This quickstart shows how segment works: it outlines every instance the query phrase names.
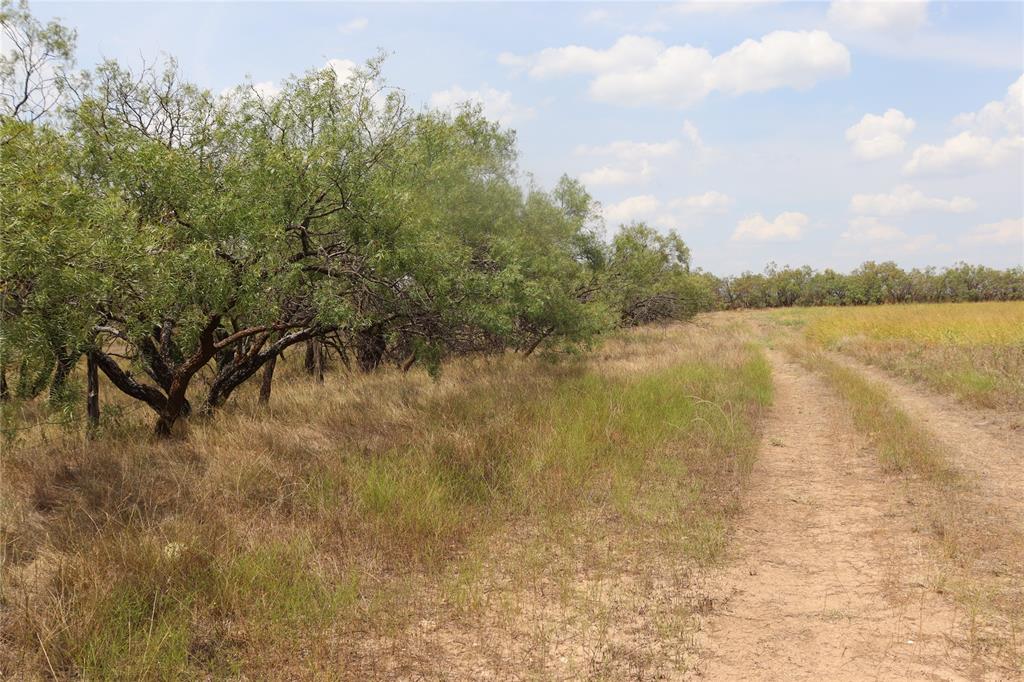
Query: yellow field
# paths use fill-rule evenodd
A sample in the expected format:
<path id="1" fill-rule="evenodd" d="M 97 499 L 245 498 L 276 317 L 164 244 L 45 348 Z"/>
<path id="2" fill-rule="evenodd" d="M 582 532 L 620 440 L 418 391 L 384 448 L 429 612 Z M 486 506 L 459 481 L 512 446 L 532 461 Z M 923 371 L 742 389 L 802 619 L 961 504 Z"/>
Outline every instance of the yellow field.
<path id="1" fill-rule="evenodd" d="M 783 325 L 801 327 L 808 340 L 820 346 L 845 353 L 894 373 L 923 382 L 939 392 L 950 393 L 964 401 L 981 407 L 1018 410 L 1024 407 L 1024 302 L 983 302 L 977 303 L 921 304 L 860 307 L 792 309 L 770 313 L 775 320 Z"/>
<path id="2" fill-rule="evenodd" d="M 1024 302 L 982 302 L 976 303 L 921 304 L 841 308 L 817 308 L 807 310 L 806 334 L 811 339 L 825 345 L 832 345 L 844 339 L 861 336 L 877 340 L 902 340 L 930 344 L 950 344 L 960 346 L 1010 346 L 1024 344 Z"/>

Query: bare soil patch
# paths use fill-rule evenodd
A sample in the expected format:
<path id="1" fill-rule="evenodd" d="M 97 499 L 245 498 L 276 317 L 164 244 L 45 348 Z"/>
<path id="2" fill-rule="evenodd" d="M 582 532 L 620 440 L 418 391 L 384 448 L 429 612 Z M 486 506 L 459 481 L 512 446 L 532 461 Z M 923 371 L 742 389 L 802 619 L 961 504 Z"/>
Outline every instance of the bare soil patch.
<path id="1" fill-rule="evenodd" d="M 715 591 L 721 604 L 701 635 L 702 675 L 709 679 L 817 679 L 844 680 L 883 679 L 962 679 L 982 675 L 958 641 L 958 609 L 929 586 L 935 569 L 925 538 L 913 524 L 898 482 L 881 473 L 873 451 L 854 430 L 839 401 L 819 379 L 776 351 L 769 351 L 777 392 L 746 501 L 746 516 L 732 541 L 732 555 Z"/>
<path id="2" fill-rule="evenodd" d="M 880 369 L 841 355 L 833 355 L 834 359 L 846 364 L 887 389 L 899 407 L 915 420 L 922 424 L 945 446 L 954 466 L 970 476 L 980 495 L 1016 516 L 1018 522 L 1024 521 L 1024 416 L 970 407 L 952 397 L 931 392 L 894 377 Z"/>

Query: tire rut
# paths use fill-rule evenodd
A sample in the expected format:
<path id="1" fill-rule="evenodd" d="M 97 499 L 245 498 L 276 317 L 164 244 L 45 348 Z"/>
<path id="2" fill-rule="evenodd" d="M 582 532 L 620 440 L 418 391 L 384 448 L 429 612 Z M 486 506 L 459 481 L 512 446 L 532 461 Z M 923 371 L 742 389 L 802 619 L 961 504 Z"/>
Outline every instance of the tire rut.
<path id="1" fill-rule="evenodd" d="M 881 474 L 873 451 L 855 431 L 839 401 L 818 378 L 773 349 L 767 353 L 774 370 L 776 395 L 746 503 L 720 583 L 708 585 L 720 605 L 706 623 L 699 643 L 704 664 L 698 675 L 708 679 L 829 679 L 833 680 L 906 679 L 956 680 L 973 678 L 970 662 L 952 635 L 960 629 L 956 607 L 927 587 L 933 567 L 925 538 L 916 530 L 897 483 Z"/>
<path id="2" fill-rule="evenodd" d="M 833 354 L 834 359 L 884 387 L 902 410 L 928 430 L 933 437 L 945 447 L 953 465 L 962 472 L 968 474 L 979 493 L 1002 509 L 1015 515 L 1018 521 L 1024 521 L 1024 428 L 994 411 L 987 411 L 967 406 L 948 396 L 934 394 L 893 377 L 884 371 L 843 355 Z"/>

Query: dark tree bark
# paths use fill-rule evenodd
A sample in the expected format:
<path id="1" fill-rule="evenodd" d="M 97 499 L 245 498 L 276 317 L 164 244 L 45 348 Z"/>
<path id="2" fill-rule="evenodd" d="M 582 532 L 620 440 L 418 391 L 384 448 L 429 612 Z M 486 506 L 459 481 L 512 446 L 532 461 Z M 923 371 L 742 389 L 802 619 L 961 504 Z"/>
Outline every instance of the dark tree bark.
<path id="1" fill-rule="evenodd" d="M 305 345 L 304 368 L 308 374 L 313 375 L 315 368 L 315 341 L 311 339 L 307 341 Z"/>
<path id="2" fill-rule="evenodd" d="M 49 396 L 51 400 L 59 397 L 64 389 L 68 377 L 73 369 L 78 357 L 78 353 L 69 351 L 64 347 L 59 347 L 56 352 L 56 365 L 50 387 Z"/>
<path id="3" fill-rule="evenodd" d="M 277 360 L 277 354 L 273 354 L 267 361 L 264 367 L 259 396 L 258 403 L 262 405 L 268 405 L 271 394 L 273 378 Z"/>
<path id="4" fill-rule="evenodd" d="M 145 365 L 146 372 L 165 393 L 169 393 L 173 379 L 174 373 L 165 358 L 169 353 L 161 354 L 157 349 L 152 338 L 145 337 L 139 346 Z M 186 398 L 181 408 L 181 416 L 186 417 L 190 416 L 192 412 L 191 404 Z M 161 335 L 164 343 L 171 345 L 171 341 L 168 337 L 170 326 L 165 324 Z"/>
<path id="5" fill-rule="evenodd" d="M 360 331 L 357 336 L 356 355 L 360 368 L 365 372 L 373 371 L 381 364 L 386 350 L 386 339 L 382 329 L 378 327 L 373 327 Z"/>
<path id="6" fill-rule="evenodd" d="M 194 375 L 212 359 L 218 350 L 215 341 L 215 333 L 220 323 L 220 315 L 213 315 L 199 335 L 199 346 L 189 358 L 175 369 L 167 395 L 165 404 L 156 423 L 155 432 L 157 436 L 163 438 L 171 435 L 174 424 L 182 414 L 183 406 L 187 404 L 186 393 L 190 382 Z"/>
<path id="7" fill-rule="evenodd" d="M 90 430 L 94 429 L 98 426 L 100 417 L 99 392 L 98 366 L 94 351 L 87 354 L 87 398 L 86 402 L 87 420 Z"/>
<path id="8" fill-rule="evenodd" d="M 318 339 L 313 339 L 312 343 L 314 351 L 313 364 L 313 375 L 315 380 L 319 383 L 324 383 L 325 359 L 324 344 Z"/>
<path id="9" fill-rule="evenodd" d="M 157 349 L 152 338 L 146 337 L 139 343 L 139 348 L 145 362 L 145 367 L 146 371 L 155 382 L 165 390 L 169 388 L 172 378 L 172 371 Z"/>
<path id="10" fill-rule="evenodd" d="M 197 372 L 212 359 L 217 350 L 214 338 L 215 331 L 219 325 L 220 315 L 210 316 L 206 326 L 199 333 L 199 346 L 192 355 L 172 369 L 169 383 L 163 391 L 156 387 L 138 382 L 130 373 L 124 370 L 107 354 L 100 351 L 95 352 L 96 364 L 119 390 L 149 405 L 158 415 L 154 433 L 159 437 L 166 437 L 170 435 L 175 422 L 189 411 L 189 405 L 186 394 L 190 382 Z"/>
<path id="11" fill-rule="evenodd" d="M 537 337 L 524 352 L 525 357 L 529 357 L 549 335 L 553 332 L 553 328 L 538 335 Z"/>
<path id="12" fill-rule="evenodd" d="M 0 367 L 0 402 L 5 402 L 10 399 L 6 373 L 6 367 Z"/>
<path id="13" fill-rule="evenodd" d="M 172 433 L 174 424 L 182 414 L 183 405 L 187 402 L 185 395 L 187 388 L 188 382 L 182 378 L 176 377 L 172 382 L 164 408 L 160 413 L 155 428 L 155 434 L 161 438 L 169 437 Z"/>
<path id="14" fill-rule="evenodd" d="M 95 351 L 95 359 L 98 367 L 118 389 L 130 396 L 147 404 L 159 414 L 165 407 L 167 399 L 163 392 L 157 388 L 137 381 L 132 375 L 121 368 L 112 357 L 101 351 Z"/>
<path id="15" fill-rule="evenodd" d="M 282 336 L 265 348 L 259 350 L 261 343 L 250 354 L 237 354 L 235 363 L 221 367 L 209 390 L 204 407 L 205 412 L 210 413 L 225 403 L 235 388 L 242 384 L 273 359 L 276 364 L 276 358 L 287 348 L 298 343 L 311 340 L 324 331 L 319 328 L 305 328 Z"/>

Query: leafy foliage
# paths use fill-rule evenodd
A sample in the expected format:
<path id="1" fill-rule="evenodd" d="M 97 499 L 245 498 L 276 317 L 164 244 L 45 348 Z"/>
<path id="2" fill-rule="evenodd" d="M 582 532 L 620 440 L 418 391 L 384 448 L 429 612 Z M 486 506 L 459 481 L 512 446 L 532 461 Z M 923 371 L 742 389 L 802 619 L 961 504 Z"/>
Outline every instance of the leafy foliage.
<path id="1" fill-rule="evenodd" d="M 689 251 L 679 237 L 632 225 L 607 245 L 596 204 L 578 182 L 564 177 L 551 192 L 519 180 L 514 136 L 468 105 L 454 114 L 410 109 L 401 91 L 385 83 L 380 56 L 342 78 L 330 67 L 294 76 L 273 96 L 244 84 L 219 97 L 183 79 L 173 59 L 132 70 L 110 60 L 74 78 L 68 75 L 73 34 L 56 24 L 41 28 L 22 6 L 4 5 L 4 29 L 24 39 L 3 64 L 5 152 L 0 177 L 9 213 L 3 225 L 3 369 L 17 367 L 22 394 L 62 385 L 82 353 L 118 388 L 157 412 L 157 432 L 166 436 L 198 397 L 194 378 L 204 376 L 203 410 L 213 410 L 262 368 L 264 398 L 268 398 L 276 357 L 291 345 L 306 342 L 310 369 L 321 374 L 328 355 L 367 371 L 386 363 L 423 364 L 434 374 L 449 354 L 513 351 L 575 352 L 612 327 L 691 317 L 703 301 L 689 269 Z M 25 115 L 15 96 L 20 78 L 33 69 L 29 81 L 59 99 L 60 117 Z"/>
<path id="2" fill-rule="evenodd" d="M 719 306 L 727 308 L 759 308 L 797 306 L 865 305 L 905 303 L 993 301 L 1024 300 L 1024 266 L 1002 270 L 962 263 L 947 269 L 928 268 L 905 271 L 892 262 L 878 263 L 867 261 L 847 275 L 830 269 L 815 271 L 808 266 L 799 268 L 768 266 L 763 274 L 747 272 L 735 277 L 713 278 L 712 285 Z"/>

